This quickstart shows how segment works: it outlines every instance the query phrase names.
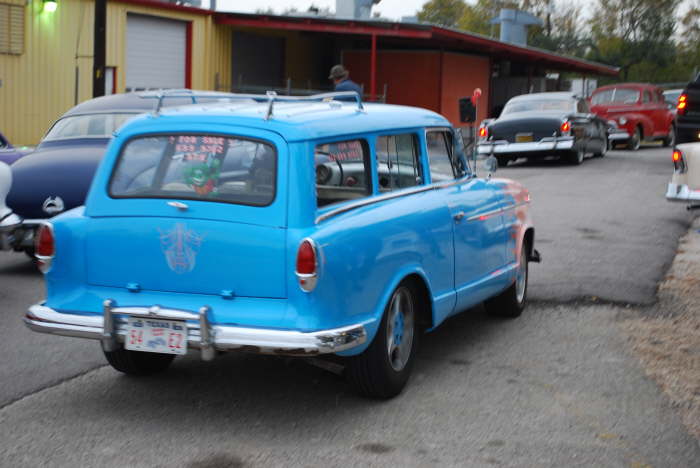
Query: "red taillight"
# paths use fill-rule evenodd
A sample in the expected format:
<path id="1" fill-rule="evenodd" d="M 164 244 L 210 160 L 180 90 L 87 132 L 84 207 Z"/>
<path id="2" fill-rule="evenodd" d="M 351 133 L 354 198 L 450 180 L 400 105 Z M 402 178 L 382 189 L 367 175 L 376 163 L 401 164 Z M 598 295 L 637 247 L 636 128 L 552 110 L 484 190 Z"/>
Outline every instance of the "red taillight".
<path id="1" fill-rule="evenodd" d="M 685 112 L 687 105 L 687 95 L 685 94 L 681 94 L 678 99 L 677 109 L 677 113 L 683 114 Z"/>
<path id="2" fill-rule="evenodd" d="M 55 246 L 53 230 L 50 224 L 45 224 L 40 226 L 35 239 L 35 253 L 37 257 L 53 257 L 55 253 Z"/>
<path id="3" fill-rule="evenodd" d="M 314 274 L 316 271 L 316 253 L 313 245 L 309 240 L 305 240 L 300 244 L 297 256 L 296 271 L 299 274 L 305 275 Z"/>
<path id="4" fill-rule="evenodd" d="M 684 158 L 682 152 L 679 150 L 674 150 L 672 154 L 672 158 L 674 165 L 674 170 L 679 173 L 685 173 L 686 169 Z"/>
<path id="5" fill-rule="evenodd" d="M 317 259 L 317 252 L 316 247 L 312 240 L 308 239 L 304 239 L 299 246 L 296 264 L 296 275 L 301 289 L 305 292 L 311 292 L 316 286 L 318 278 L 317 269 L 318 264 Z"/>
<path id="6" fill-rule="evenodd" d="M 485 127 L 480 127 L 479 130 L 478 134 L 480 138 L 486 138 L 488 135 L 488 128 L 484 126 Z"/>
<path id="7" fill-rule="evenodd" d="M 563 134 L 567 133 L 571 130 L 571 126 L 569 122 L 567 121 L 562 123 L 560 128 L 562 133 Z"/>

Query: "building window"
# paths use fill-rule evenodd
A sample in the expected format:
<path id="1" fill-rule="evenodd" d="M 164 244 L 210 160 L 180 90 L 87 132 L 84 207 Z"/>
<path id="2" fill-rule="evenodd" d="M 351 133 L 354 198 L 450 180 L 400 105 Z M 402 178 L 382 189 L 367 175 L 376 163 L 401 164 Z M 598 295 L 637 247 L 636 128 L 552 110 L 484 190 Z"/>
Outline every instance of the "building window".
<path id="1" fill-rule="evenodd" d="M 19 55 L 24 52 L 24 22 L 25 7 L 20 5 L 13 5 L 4 3 L 0 3 L 0 54 L 6 54 Z"/>

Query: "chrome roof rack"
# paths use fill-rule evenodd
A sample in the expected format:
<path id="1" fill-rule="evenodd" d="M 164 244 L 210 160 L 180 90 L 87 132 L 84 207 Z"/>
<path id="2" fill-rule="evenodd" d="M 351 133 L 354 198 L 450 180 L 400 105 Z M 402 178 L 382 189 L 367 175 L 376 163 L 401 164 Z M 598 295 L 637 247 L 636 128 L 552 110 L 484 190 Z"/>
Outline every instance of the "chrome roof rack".
<path id="1" fill-rule="evenodd" d="M 338 98 L 353 98 L 356 103 L 358 112 L 364 112 L 364 108 L 360 96 L 354 91 L 331 92 L 305 96 L 280 96 L 274 91 L 267 91 L 266 95 L 258 94 L 246 94 L 226 93 L 202 91 L 195 91 L 184 89 L 179 89 L 175 90 L 159 90 L 151 95 L 141 94 L 142 98 L 158 99 L 156 106 L 153 112 L 157 115 L 160 111 L 164 100 L 170 98 L 184 98 L 191 99 L 193 104 L 197 104 L 199 99 L 206 98 L 213 99 L 228 100 L 232 101 L 238 99 L 253 100 L 262 103 L 267 101 L 267 110 L 265 114 L 265 120 L 269 120 L 273 116 L 274 106 L 275 102 L 286 102 L 290 103 L 297 102 L 301 103 L 306 102 L 331 102 Z"/>

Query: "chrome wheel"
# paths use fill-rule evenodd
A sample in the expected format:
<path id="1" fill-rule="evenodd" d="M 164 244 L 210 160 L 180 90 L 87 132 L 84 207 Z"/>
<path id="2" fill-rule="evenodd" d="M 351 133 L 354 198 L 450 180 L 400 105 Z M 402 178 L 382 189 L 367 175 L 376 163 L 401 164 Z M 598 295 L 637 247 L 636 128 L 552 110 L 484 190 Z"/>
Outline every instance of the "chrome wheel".
<path id="1" fill-rule="evenodd" d="M 636 151 L 640 148 L 641 144 L 641 135 L 640 131 L 638 127 L 636 127 L 635 130 L 634 134 L 630 140 L 628 145 L 628 149 L 632 151 Z"/>
<path id="2" fill-rule="evenodd" d="M 664 140 L 663 142 L 664 146 L 669 147 L 673 147 L 675 144 L 675 128 L 672 124 L 669 128 L 668 135 Z"/>
<path id="3" fill-rule="evenodd" d="M 414 309 L 413 298 L 410 290 L 407 287 L 403 286 L 396 290 L 392 296 L 388 310 L 387 323 L 387 347 L 388 359 L 391 366 L 397 372 L 402 370 L 406 365 L 411 354 L 414 332 Z"/>
<path id="4" fill-rule="evenodd" d="M 524 300 L 526 291 L 528 276 L 528 262 L 526 248 L 524 244 L 521 250 L 520 263 L 516 275 L 515 289 L 516 296 L 516 300 L 518 304 L 522 304 Z"/>

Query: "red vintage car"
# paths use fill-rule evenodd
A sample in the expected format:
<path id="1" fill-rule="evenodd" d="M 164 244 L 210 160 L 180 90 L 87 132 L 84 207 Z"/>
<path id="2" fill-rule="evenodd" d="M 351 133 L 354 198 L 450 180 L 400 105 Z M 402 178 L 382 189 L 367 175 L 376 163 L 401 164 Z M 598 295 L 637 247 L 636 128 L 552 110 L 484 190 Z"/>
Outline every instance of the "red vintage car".
<path id="1" fill-rule="evenodd" d="M 674 116 L 664 99 L 662 89 L 654 85 L 638 83 L 623 83 L 600 87 L 595 90 L 591 98 L 591 111 L 609 121 L 609 134 L 608 139 L 613 148 L 618 145 L 626 145 L 627 149 L 635 151 L 639 148 L 642 141 L 662 141 L 665 146 L 672 146 L 674 142 Z"/>

